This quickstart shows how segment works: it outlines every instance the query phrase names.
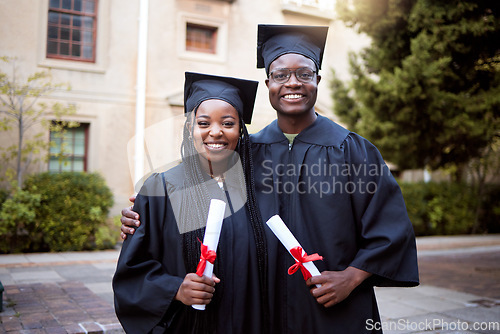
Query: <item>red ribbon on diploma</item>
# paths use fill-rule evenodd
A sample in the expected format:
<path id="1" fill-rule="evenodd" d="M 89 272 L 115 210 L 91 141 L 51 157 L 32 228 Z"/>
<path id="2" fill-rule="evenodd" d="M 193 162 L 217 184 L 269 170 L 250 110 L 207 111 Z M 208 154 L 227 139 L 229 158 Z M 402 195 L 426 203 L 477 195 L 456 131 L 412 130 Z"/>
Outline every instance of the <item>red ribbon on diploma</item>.
<path id="1" fill-rule="evenodd" d="M 303 263 L 319 260 L 323 260 L 323 257 L 317 254 L 308 255 L 304 251 L 304 255 L 301 255 L 303 251 L 301 247 L 297 246 L 289 250 L 291 254 L 295 259 L 296 263 L 289 267 L 288 272 L 289 276 L 293 274 L 300 268 L 305 281 L 312 276 L 308 270 L 303 266 Z"/>
<path id="2" fill-rule="evenodd" d="M 216 258 L 216 252 L 213 250 L 208 250 L 208 246 L 204 245 L 198 238 L 198 240 L 201 244 L 201 252 L 200 261 L 197 266 L 196 274 L 201 277 L 203 275 L 206 265 L 207 261 L 213 264 Z"/>

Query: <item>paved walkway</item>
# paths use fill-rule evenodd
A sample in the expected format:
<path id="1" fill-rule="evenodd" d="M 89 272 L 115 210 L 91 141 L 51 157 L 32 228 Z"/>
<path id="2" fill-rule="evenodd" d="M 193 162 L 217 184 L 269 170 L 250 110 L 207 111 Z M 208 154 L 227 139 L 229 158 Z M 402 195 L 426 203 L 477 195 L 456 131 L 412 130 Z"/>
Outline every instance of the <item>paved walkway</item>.
<path id="1" fill-rule="evenodd" d="M 118 249 L 113 251 L 90 252 L 45 253 L 10 255 L 0 255 L 0 279 L 5 289 L 3 300 L 4 311 L 0 313 L 0 333 L 38 334 L 81 333 L 124 333 L 114 313 L 111 281 L 119 253 Z"/>
<path id="2" fill-rule="evenodd" d="M 500 235 L 445 237 L 426 237 L 417 239 L 421 285 L 415 288 L 376 288 L 383 323 L 367 323 L 367 327 L 382 327 L 388 334 L 419 333 L 500 333 Z M 0 255 L 0 280 L 6 289 L 3 295 L 3 310 L 0 314 L 0 333 L 40 334 L 75 333 L 123 333 L 114 313 L 111 280 L 119 250 L 97 252 L 44 253 L 34 254 Z"/>
<path id="3" fill-rule="evenodd" d="M 429 333 L 437 334 L 500 333 L 500 235 L 479 236 L 427 237 L 417 238 L 419 269 L 421 285 L 415 288 L 376 288 L 377 297 L 382 319 L 382 326 L 384 333 L 397 334 L 410 333 L 414 334 Z"/>

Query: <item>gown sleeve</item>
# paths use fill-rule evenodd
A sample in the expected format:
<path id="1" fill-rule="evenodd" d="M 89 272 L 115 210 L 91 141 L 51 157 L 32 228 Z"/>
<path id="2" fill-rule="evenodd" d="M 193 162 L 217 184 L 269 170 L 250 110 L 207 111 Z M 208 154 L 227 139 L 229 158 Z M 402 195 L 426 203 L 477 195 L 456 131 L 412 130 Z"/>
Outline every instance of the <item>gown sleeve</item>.
<path id="1" fill-rule="evenodd" d="M 359 248 L 356 255 L 350 265 L 374 274 L 370 279 L 374 285 L 383 286 L 415 286 L 419 284 L 415 238 L 413 228 L 408 216 L 403 197 L 398 184 L 390 172 L 377 148 L 365 139 L 354 134 L 349 134 L 344 143 L 344 148 L 346 165 L 350 168 L 350 180 L 357 190 L 352 192 L 352 202 L 353 210 L 357 224 Z"/>
<path id="2" fill-rule="evenodd" d="M 164 244 L 163 232 L 164 218 L 168 207 L 164 181 L 161 174 L 153 174 L 144 184 L 136 199 L 133 210 L 139 214 L 141 223 L 133 235 L 129 235 L 123 244 L 113 281 L 116 314 L 124 329 L 128 333 L 148 333 L 157 325 L 163 321 L 169 322 L 173 316 L 180 303 L 174 299 L 183 278 L 168 274 L 162 262 L 164 248 L 169 246 Z"/>

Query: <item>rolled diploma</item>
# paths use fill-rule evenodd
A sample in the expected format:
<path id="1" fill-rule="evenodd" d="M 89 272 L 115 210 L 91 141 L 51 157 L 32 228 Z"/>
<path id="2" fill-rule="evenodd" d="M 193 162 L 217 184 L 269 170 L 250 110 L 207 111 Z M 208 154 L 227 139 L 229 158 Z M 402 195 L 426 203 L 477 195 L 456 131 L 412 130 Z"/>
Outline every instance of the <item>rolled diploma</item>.
<path id="1" fill-rule="evenodd" d="M 291 255 L 290 250 L 291 249 L 298 246 L 302 248 L 302 254 L 306 253 L 305 251 L 291 232 L 287 227 L 282 220 L 279 215 L 273 215 L 266 223 L 281 242 Z M 312 276 L 316 276 L 321 275 L 319 271 L 312 261 L 303 263 L 304 267 L 309 271 Z M 321 287 L 321 284 L 316 284 L 317 287 Z"/>
<path id="2" fill-rule="evenodd" d="M 210 204 L 204 238 L 203 244 L 207 246 L 209 250 L 217 251 L 217 247 L 219 240 L 222 224 L 223 222 L 226 204 L 225 202 L 217 199 L 212 199 Z M 207 261 L 205 269 L 203 275 L 211 278 L 213 271 L 213 264 Z M 191 306 L 198 310 L 205 310 L 205 304 L 199 305 L 196 304 Z"/>

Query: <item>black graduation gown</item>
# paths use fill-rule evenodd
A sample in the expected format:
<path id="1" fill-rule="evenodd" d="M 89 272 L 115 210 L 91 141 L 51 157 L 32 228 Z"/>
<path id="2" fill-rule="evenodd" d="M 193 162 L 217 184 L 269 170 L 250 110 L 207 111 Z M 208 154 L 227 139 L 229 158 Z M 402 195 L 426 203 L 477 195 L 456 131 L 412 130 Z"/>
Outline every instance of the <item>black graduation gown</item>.
<path id="1" fill-rule="evenodd" d="M 378 150 L 364 138 L 343 128 L 325 117 L 319 115 L 314 123 L 298 135 L 291 146 L 275 121 L 251 137 L 255 164 L 258 204 L 265 220 L 278 213 L 308 254 L 318 253 L 324 260 L 314 262 L 320 271 L 339 271 L 351 266 L 370 272 L 374 275 L 356 288 L 346 300 L 330 308 L 323 308 L 311 295 L 299 270 L 292 276 L 287 275 L 287 268 L 295 262 L 267 226 L 271 314 L 273 333 L 368 333 L 375 321 L 380 321 L 373 286 L 418 286 L 417 260 L 414 234 L 399 187 L 389 171 Z"/>
<path id="2" fill-rule="evenodd" d="M 126 332 L 134 334 L 149 333 L 188 333 L 192 324 L 182 321 L 187 308 L 191 308 L 173 299 L 186 273 L 182 250 L 182 238 L 177 225 L 173 208 L 170 196 L 175 196 L 177 188 L 181 188 L 184 177 L 183 164 L 164 173 L 154 174 L 147 179 L 136 199 L 134 209 L 140 216 L 141 226 L 124 241 L 113 280 L 116 314 Z M 220 284 L 216 285 L 217 293 L 222 293 L 216 321 L 218 333 L 260 333 L 261 319 L 260 321 L 259 288 L 255 244 L 246 208 L 244 206 L 224 219 L 218 246 L 218 255 L 216 261 L 221 261 L 222 273 L 214 272 L 223 281 L 222 292 Z M 213 197 L 225 200 L 224 193 L 213 179 L 208 179 L 207 187 Z M 239 189 L 229 189 L 238 185 L 226 178 L 227 194 L 241 193 Z M 166 331 L 160 327 L 155 327 L 160 323 L 169 323 L 170 327 Z M 231 198 L 232 206 L 241 199 Z M 231 207 L 227 205 L 226 215 Z"/>

